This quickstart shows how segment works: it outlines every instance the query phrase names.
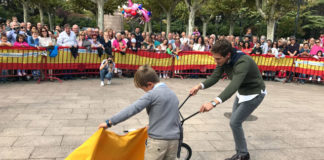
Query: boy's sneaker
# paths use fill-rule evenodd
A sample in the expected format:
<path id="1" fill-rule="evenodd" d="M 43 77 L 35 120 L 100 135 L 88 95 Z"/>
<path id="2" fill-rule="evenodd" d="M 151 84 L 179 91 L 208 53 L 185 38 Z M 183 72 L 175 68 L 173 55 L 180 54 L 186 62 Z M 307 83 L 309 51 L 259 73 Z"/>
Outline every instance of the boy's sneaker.
<path id="1" fill-rule="evenodd" d="M 99 86 L 103 87 L 104 85 L 104 81 L 101 81 L 101 85 Z"/>
<path id="2" fill-rule="evenodd" d="M 22 73 L 20 72 L 18 72 L 18 76 L 22 76 Z"/>
<path id="3" fill-rule="evenodd" d="M 250 160 L 250 157 L 249 153 L 245 155 L 234 154 L 236 155 L 234 155 L 230 158 L 226 158 L 225 160 Z"/>
<path id="4" fill-rule="evenodd" d="M 107 85 L 110 85 L 111 84 L 111 80 L 108 80 L 107 83 Z"/>
<path id="5" fill-rule="evenodd" d="M 310 77 L 309 80 L 310 82 L 312 79 L 312 77 Z"/>
<path id="6" fill-rule="evenodd" d="M 321 78 L 318 78 L 317 81 L 320 82 L 321 80 Z"/>

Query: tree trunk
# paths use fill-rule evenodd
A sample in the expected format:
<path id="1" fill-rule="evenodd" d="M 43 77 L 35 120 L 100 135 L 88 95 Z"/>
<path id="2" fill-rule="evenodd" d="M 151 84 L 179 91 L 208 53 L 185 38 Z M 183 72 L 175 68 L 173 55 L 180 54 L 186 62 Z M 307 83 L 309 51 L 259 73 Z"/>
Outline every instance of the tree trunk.
<path id="1" fill-rule="evenodd" d="M 39 5 L 40 21 L 40 22 L 43 26 L 44 22 L 44 15 L 43 8 Z"/>
<path id="2" fill-rule="evenodd" d="M 98 26 L 101 31 L 104 31 L 104 0 L 95 0 L 97 1 L 98 13 Z"/>
<path id="3" fill-rule="evenodd" d="M 188 35 L 192 35 L 194 26 L 195 26 L 195 21 L 194 23 L 195 19 L 195 14 L 196 10 L 194 9 L 192 8 L 194 7 L 190 7 L 190 10 L 188 24 Z"/>
<path id="4" fill-rule="evenodd" d="M 171 13 L 169 10 L 167 13 L 166 11 L 167 21 L 166 34 L 167 36 L 169 32 L 170 34 L 171 20 Z"/>
<path id="5" fill-rule="evenodd" d="M 143 32 L 147 32 L 148 28 L 148 23 L 146 22 L 145 21 L 144 28 Z"/>
<path id="6" fill-rule="evenodd" d="M 234 27 L 235 23 L 233 19 L 230 19 L 230 24 L 229 35 L 233 35 L 234 31 Z"/>
<path id="7" fill-rule="evenodd" d="M 50 12 L 48 12 L 48 16 L 49 22 L 50 30 L 54 30 L 52 18 L 52 16 Z"/>
<path id="8" fill-rule="evenodd" d="M 203 37 L 206 37 L 206 34 L 208 21 L 204 21 L 203 24 Z"/>
<path id="9" fill-rule="evenodd" d="M 148 23 L 148 28 L 150 35 L 152 32 L 152 22 L 150 20 Z"/>
<path id="10" fill-rule="evenodd" d="M 23 13 L 24 23 L 27 23 L 28 20 L 27 19 L 28 14 L 27 11 L 28 6 L 27 8 L 27 2 L 25 1 L 22 2 L 23 8 Z"/>
<path id="11" fill-rule="evenodd" d="M 269 19 L 267 22 L 267 39 L 269 39 L 273 41 L 274 39 L 275 26 L 276 20 L 274 19 Z"/>

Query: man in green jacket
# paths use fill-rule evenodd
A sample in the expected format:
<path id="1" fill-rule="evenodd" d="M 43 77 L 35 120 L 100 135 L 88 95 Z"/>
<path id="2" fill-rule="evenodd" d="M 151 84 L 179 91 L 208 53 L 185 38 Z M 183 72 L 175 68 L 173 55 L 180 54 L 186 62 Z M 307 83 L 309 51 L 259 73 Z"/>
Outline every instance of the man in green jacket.
<path id="1" fill-rule="evenodd" d="M 212 48 L 211 50 L 217 66 L 212 75 L 208 79 L 194 87 L 190 90 L 190 94 L 195 95 L 199 90 L 209 88 L 217 82 L 225 72 L 231 81 L 230 84 L 226 87 L 220 95 L 214 99 L 202 105 L 199 112 L 207 112 L 211 110 L 219 104 L 224 102 L 232 96 L 236 91 L 237 93 L 233 106 L 230 124 L 235 142 L 236 153 L 230 158 L 225 159 L 228 160 L 249 160 L 250 158 L 242 126 L 242 124 L 251 113 L 260 105 L 266 94 L 265 85 L 257 65 L 251 57 L 236 49 L 226 40 L 218 40 Z"/>

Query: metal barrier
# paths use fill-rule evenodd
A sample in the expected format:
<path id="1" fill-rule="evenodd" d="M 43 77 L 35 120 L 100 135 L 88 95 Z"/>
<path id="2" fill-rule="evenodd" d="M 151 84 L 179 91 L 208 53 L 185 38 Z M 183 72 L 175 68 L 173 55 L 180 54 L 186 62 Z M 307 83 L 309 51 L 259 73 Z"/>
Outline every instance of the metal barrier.
<path id="1" fill-rule="evenodd" d="M 43 75 L 38 77 L 38 83 L 40 80 L 55 79 L 60 80 L 61 77 L 75 75 L 82 76 L 95 75 L 99 75 L 99 67 L 101 63 L 108 55 L 103 53 L 100 57 L 96 48 L 79 48 L 77 53 L 73 55 L 68 47 L 59 47 L 57 57 L 49 57 L 49 52 L 44 48 L 38 49 L 31 47 L 0 47 L 0 78 L 21 77 L 17 73 L 25 71 L 27 76 L 33 76 L 33 71 L 39 71 Z M 181 52 L 177 55 L 171 55 L 164 53 L 159 53 L 140 50 L 136 52 L 127 49 L 126 54 L 122 54 L 118 52 L 113 52 L 115 64 L 117 68 L 125 73 L 133 74 L 140 65 L 148 64 L 157 71 L 161 78 L 174 77 L 178 77 L 183 78 L 187 76 L 194 78 L 200 76 L 210 75 L 216 66 L 215 62 L 210 52 Z M 324 58 L 317 59 L 310 57 L 293 57 L 277 58 L 273 56 L 265 55 L 253 55 L 252 57 L 258 66 L 261 73 L 265 76 L 272 76 L 286 78 L 292 77 L 296 80 L 305 80 L 310 77 L 319 78 L 323 81 L 324 73 Z M 285 75 L 280 73 L 290 73 Z"/>

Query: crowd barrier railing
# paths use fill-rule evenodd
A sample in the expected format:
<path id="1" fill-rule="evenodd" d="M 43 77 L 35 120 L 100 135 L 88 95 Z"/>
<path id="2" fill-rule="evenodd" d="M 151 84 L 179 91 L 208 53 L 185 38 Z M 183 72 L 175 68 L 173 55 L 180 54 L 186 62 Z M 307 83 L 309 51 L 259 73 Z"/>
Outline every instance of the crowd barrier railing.
<path id="1" fill-rule="evenodd" d="M 77 52 L 72 54 L 69 48 L 59 46 L 58 53 L 55 57 L 51 57 L 49 52 L 44 48 L 39 49 L 31 47 L 0 47 L 0 78 L 13 77 L 19 77 L 18 72 L 25 71 L 26 75 L 33 76 L 33 71 L 40 71 L 43 76 L 38 77 L 38 82 L 42 79 L 54 79 L 61 80 L 57 77 L 76 75 L 99 75 L 99 69 L 101 62 L 109 56 L 104 53 L 99 56 L 97 48 L 79 48 Z M 216 66 L 216 64 L 210 52 L 193 52 L 195 51 L 180 52 L 177 56 L 168 54 L 145 51 L 136 51 L 127 50 L 125 54 L 117 52 L 113 52 L 116 67 L 124 72 L 134 73 L 138 67 L 145 64 L 149 64 L 152 68 L 156 70 L 161 77 L 180 77 L 182 78 L 188 76 L 193 77 L 204 76 L 212 74 L 213 70 Z M 305 79 L 311 76 L 318 77 L 323 81 L 321 77 L 324 77 L 324 59 L 322 58 L 316 59 L 312 57 L 291 57 L 287 56 L 283 58 L 279 58 L 267 55 L 252 55 L 251 57 L 257 64 L 261 73 L 271 73 L 275 76 L 282 72 L 286 72 L 290 74 L 285 75 L 285 78 L 291 76 L 295 79 Z"/>

